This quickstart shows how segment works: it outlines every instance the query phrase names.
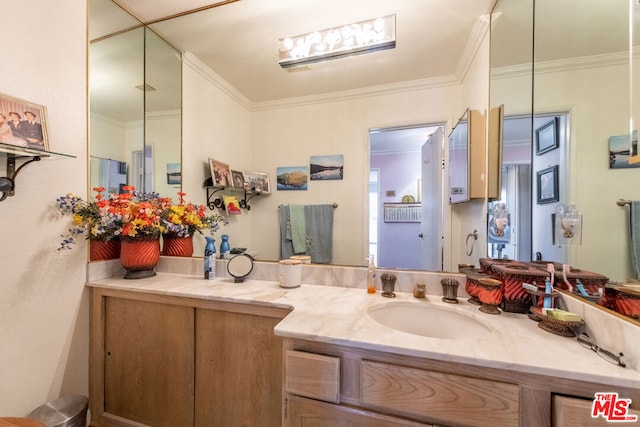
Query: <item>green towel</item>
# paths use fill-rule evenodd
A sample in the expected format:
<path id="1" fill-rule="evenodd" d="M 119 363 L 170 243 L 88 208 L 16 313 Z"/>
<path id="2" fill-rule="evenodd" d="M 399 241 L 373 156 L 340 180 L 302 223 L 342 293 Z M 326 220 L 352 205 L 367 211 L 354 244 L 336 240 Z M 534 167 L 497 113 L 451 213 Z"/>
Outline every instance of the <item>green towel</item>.
<path id="1" fill-rule="evenodd" d="M 303 205 L 289 205 L 289 210 L 291 230 L 294 254 L 306 253 L 306 231 L 304 207 Z"/>

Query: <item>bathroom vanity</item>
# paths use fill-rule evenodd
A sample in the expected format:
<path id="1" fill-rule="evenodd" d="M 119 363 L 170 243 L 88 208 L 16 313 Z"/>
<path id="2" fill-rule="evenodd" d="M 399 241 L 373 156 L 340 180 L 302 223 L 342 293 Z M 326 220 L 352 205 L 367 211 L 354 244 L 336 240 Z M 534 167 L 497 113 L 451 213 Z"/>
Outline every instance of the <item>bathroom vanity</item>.
<path id="1" fill-rule="evenodd" d="M 332 426 L 412 426 L 423 425 L 474 426 L 540 426 L 603 425 L 605 420 L 590 418 L 591 402 L 596 392 L 617 392 L 622 397 L 632 399 L 632 408 L 638 409 L 640 402 L 640 371 L 611 365 L 572 339 L 548 334 L 524 315 L 505 312 L 498 316 L 484 314 L 461 297 L 459 304 L 447 304 L 434 294 L 418 300 L 409 293 L 399 291 L 394 299 L 367 294 L 366 289 L 304 284 L 296 289 L 281 289 L 276 281 L 251 279 L 235 285 L 230 277 L 206 281 L 198 276 L 160 273 L 156 277 L 131 281 L 116 277 L 91 281 L 91 398 L 92 426 L 191 426 L 233 425 L 294 426 L 310 424 Z M 482 324 L 488 332 L 475 336 L 454 337 L 455 322 L 440 325 L 442 330 L 452 329 L 452 339 L 410 334 L 378 323 L 367 313 L 397 303 L 428 310 L 445 310 Z"/>

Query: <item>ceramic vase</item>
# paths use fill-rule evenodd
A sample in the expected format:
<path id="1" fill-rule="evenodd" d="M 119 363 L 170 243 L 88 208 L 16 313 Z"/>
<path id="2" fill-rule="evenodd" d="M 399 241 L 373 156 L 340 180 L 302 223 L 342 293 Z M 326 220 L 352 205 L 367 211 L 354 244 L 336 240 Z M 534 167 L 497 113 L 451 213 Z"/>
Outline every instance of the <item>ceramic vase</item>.
<path id="1" fill-rule="evenodd" d="M 188 236 L 186 237 L 168 234 L 163 234 L 162 255 L 165 256 L 190 257 L 193 255 L 193 235 Z"/>
<path id="2" fill-rule="evenodd" d="M 153 238 L 149 237 L 139 238 L 123 238 L 121 244 L 121 251 L 120 258 L 121 264 L 127 272 L 124 277 L 126 279 L 138 279 L 156 276 L 154 269 L 159 260 L 160 254 L 160 247 L 159 236 Z"/>
<path id="3" fill-rule="evenodd" d="M 90 240 L 89 245 L 89 260 L 94 261 L 107 260 L 118 259 L 120 255 L 121 244 L 119 239 L 115 239 L 106 241 L 98 240 Z"/>

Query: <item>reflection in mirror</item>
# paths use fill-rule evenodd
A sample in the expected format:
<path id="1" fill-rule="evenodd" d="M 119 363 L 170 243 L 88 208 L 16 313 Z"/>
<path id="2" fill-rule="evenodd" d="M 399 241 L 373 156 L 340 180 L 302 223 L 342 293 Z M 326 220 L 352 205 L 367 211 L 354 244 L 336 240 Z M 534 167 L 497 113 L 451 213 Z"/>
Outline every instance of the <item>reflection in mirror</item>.
<path id="1" fill-rule="evenodd" d="M 492 21 L 490 106 L 505 104 L 505 140 L 511 126 L 521 117 L 524 137 L 530 146 L 530 172 L 521 174 L 518 169 L 527 167 L 510 163 L 509 142 L 505 141 L 503 171 L 502 199 L 509 199 L 511 222 L 520 229 L 504 249 L 508 256 L 528 261 L 539 252 L 542 259 L 565 262 L 576 268 L 605 275 L 615 281 L 627 281 L 633 274 L 630 264 L 628 225 L 628 212 L 615 204 L 618 198 L 637 199 L 637 181 L 631 169 L 610 170 L 606 150 L 611 136 L 628 134 L 630 113 L 628 0 L 607 1 L 599 0 L 558 2 L 550 0 L 535 0 L 535 73 L 531 73 L 531 61 L 511 46 L 533 21 L 531 13 L 522 15 L 523 10 L 533 11 L 533 2 L 528 0 L 512 1 L 498 0 Z M 582 245 L 555 247 L 542 240 L 552 238 L 550 212 L 544 212 L 537 220 L 534 216 L 537 209 L 553 208 L 573 202 L 583 215 Z M 519 207 L 520 195 L 531 201 L 531 242 L 523 240 L 525 226 L 514 216 L 528 210 Z M 547 129 L 550 121 L 556 122 L 558 148 L 547 141 L 540 146 L 536 140 L 536 129 Z M 558 169 L 558 195 L 554 186 L 548 187 L 552 191 L 538 191 L 541 176 L 555 165 Z M 531 254 L 521 250 L 520 245 L 531 247 Z M 524 49 L 529 53 L 533 45 L 530 39 Z M 530 184 L 526 185 L 526 175 L 530 176 Z M 534 93 L 533 99 L 528 99 L 528 93 Z M 529 112 L 532 105 L 535 117 Z M 525 155 L 520 162 L 526 164 Z M 513 25 L 524 18 L 520 25 Z"/>
<path id="2" fill-rule="evenodd" d="M 469 141 L 468 118 L 469 111 L 468 108 L 459 120 L 451 132 L 448 139 L 449 161 L 449 202 L 452 204 L 469 201 Z"/>
<path id="3" fill-rule="evenodd" d="M 640 151 L 638 151 L 638 126 L 640 126 L 640 63 L 638 59 L 640 50 L 640 3 L 633 0 L 629 0 L 631 5 L 633 16 L 631 23 L 632 39 L 632 43 L 630 47 L 630 55 L 632 59 L 630 66 L 631 70 L 631 91 L 629 92 L 631 99 L 631 120 L 630 131 L 632 136 L 631 141 L 631 146 L 630 151 L 631 155 L 629 163 L 634 164 L 640 163 Z"/>
<path id="4" fill-rule="evenodd" d="M 441 192 L 442 170 L 438 161 L 443 141 L 444 125 L 433 124 L 370 130 L 369 165 L 370 169 L 369 192 L 369 253 L 373 255 L 377 266 L 384 268 L 401 268 L 421 270 L 442 270 L 442 265 L 439 246 L 442 232 L 442 217 L 437 213 L 442 211 L 442 196 Z"/>
<path id="5" fill-rule="evenodd" d="M 162 195 L 173 196 L 179 189 L 180 153 L 181 59 L 179 53 L 152 31 L 145 27 L 110 0 L 92 0 L 91 30 L 90 63 L 90 157 L 117 162 L 119 171 L 124 172 L 126 183 L 144 191 L 156 191 Z M 104 182 L 105 172 L 91 170 L 91 187 L 111 187 Z"/>

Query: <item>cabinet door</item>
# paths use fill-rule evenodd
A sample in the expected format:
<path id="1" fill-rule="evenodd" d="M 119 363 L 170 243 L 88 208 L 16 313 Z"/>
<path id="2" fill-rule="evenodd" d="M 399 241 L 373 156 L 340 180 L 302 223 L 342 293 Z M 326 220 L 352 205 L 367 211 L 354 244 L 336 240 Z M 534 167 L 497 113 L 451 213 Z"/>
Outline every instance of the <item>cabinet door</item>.
<path id="1" fill-rule="evenodd" d="M 105 301 L 104 407 L 106 414 L 157 427 L 193 426 L 194 330 L 194 308 L 108 297 Z"/>
<path id="2" fill-rule="evenodd" d="M 196 309 L 196 426 L 204 427 L 219 426 L 281 426 L 282 412 L 282 366 L 283 360 L 282 339 L 275 336 L 273 331 L 280 318 L 202 309 Z"/>
<path id="3" fill-rule="evenodd" d="M 292 395 L 289 395 L 287 399 L 286 418 L 285 426 L 290 427 L 308 426 L 321 427 L 386 427 L 431 426 L 431 424 L 426 424 L 392 417 L 352 407 L 336 405 Z"/>

